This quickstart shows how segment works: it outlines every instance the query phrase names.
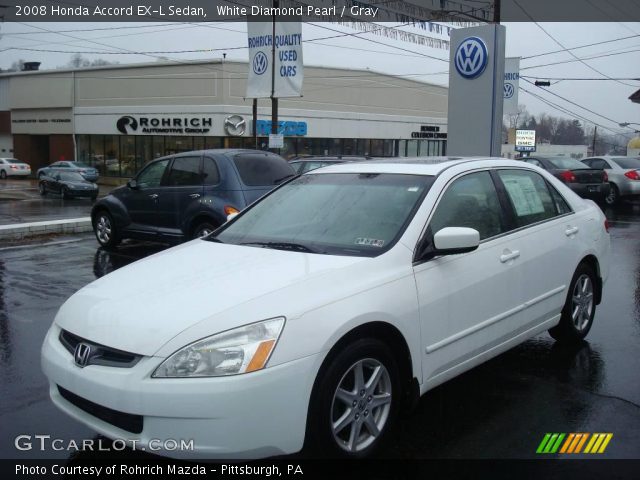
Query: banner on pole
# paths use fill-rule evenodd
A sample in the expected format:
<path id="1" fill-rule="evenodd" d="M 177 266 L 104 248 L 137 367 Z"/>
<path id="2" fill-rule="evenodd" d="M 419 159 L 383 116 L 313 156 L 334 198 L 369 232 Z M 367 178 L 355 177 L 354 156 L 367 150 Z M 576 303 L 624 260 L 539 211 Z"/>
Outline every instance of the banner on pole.
<path id="1" fill-rule="evenodd" d="M 272 48 L 275 43 L 275 70 L 273 92 L 275 98 L 302 96 L 303 70 L 303 64 L 301 22 L 276 22 L 275 41 L 273 37 L 273 24 L 269 22 L 247 22 L 249 57 L 247 88 L 247 98 L 270 98 L 272 93 Z"/>
<path id="2" fill-rule="evenodd" d="M 518 101 L 519 79 L 519 65 L 520 57 L 513 57 L 509 58 L 505 58 L 505 71 L 503 93 L 503 114 L 508 115 L 516 115 L 518 112 Z"/>

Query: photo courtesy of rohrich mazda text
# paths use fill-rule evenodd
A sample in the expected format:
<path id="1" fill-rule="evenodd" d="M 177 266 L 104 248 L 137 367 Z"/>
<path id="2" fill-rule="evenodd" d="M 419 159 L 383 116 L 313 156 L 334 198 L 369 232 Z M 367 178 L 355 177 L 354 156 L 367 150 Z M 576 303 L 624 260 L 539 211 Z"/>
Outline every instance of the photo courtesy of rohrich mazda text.
<path id="1" fill-rule="evenodd" d="M 590 331 L 609 271 L 610 245 L 607 219 L 594 202 L 582 199 L 555 176 L 528 163 L 494 158 L 432 158 L 364 160 L 319 168 L 281 184 L 213 232 L 126 266 L 93 282 L 73 294 L 59 310 L 42 346 L 42 368 L 48 379 L 51 399 L 62 411 L 108 438 L 131 440 L 146 448 L 151 439 L 193 439 L 193 449 L 160 449 L 153 452 L 179 458 L 258 458 L 307 451 L 333 456 L 364 457 L 372 454 L 390 435 L 400 412 L 423 393 L 544 331 L 560 342 L 580 342 Z"/>

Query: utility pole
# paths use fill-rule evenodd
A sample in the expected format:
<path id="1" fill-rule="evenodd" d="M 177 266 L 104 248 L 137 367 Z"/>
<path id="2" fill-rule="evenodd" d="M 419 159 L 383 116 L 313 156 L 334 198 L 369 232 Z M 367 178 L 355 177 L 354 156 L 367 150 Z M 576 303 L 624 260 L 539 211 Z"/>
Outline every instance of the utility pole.
<path id="1" fill-rule="evenodd" d="M 275 39 L 276 37 L 276 14 L 275 16 L 276 9 L 272 16 L 272 64 L 272 88 L 271 92 L 272 112 L 271 134 L 278 134 L 278 98 L 275 97 L 275 77 L 276 55 Z M 279 0 L 272 0 L 272 4 L 274 9 L 279 7 Z"/>
<path id="2" fill-rule="evenodd" d="M 501 7 L 501 0 L 494 0 L 494 12 L 493 21 L 494 23 L 499 24 L 501 20 L 500 21 L 501 11 L 500 13 Z"/>
<path id="3" fill-rule="evenodd" d="M 597 126 L 594 126 L 594 130 L 592 146 L 592 155 L 595 156 L 596 154 L 596 140 L 597 130 Z"/>
<path id="4" fill-rule="evenodd" d="M 258 143 L 257 126 L 258 106 L 258 102 L 257 98 L 253 98 L 252 111 L 253 116 L 252 121 L 252 127 L 254 143 L 254 149 L 258 150 Z"/>

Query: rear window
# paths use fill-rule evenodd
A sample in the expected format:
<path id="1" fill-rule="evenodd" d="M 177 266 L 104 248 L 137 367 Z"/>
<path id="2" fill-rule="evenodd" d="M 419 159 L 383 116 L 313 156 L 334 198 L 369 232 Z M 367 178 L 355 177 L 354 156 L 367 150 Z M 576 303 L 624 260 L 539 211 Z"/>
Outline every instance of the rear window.
<path id="1" fill-rule="evenodd" d="M 616 158 L 612 159 L 622 168 L 625 169 L 640 169 L 640 159 L 636 158 Z"/>
<path id="2" fill-rule="evenodd" d="M 15 159 L 7 159 L 8 163 L 13 164 L 22 164 L 23 162 L 19 160 Z"/>
<path id="3" fill-rule="evenodd" d="M 90 166 L 83 163 L 77 162 L 73 162 L 72 165 L 77 168 L 82 168 L 91 169 L 94 168 Z"/>
<path id="4" fill-rule="evenodd" d="M 240 154 L 233 157 L 233 160 L 243 183 L 248 186 L 271 186 L 276 185 L 296 174 L 294 170 L 284 159 L 272 155 L 260 154 Z"/>
<path id="5" fill-rule="evenodd" d="M 549 158 L 548 161 L 553 164 L 557 168 L 570 170 L 585 169 L 589 167 L 577 160 L 572 158 Z"/>

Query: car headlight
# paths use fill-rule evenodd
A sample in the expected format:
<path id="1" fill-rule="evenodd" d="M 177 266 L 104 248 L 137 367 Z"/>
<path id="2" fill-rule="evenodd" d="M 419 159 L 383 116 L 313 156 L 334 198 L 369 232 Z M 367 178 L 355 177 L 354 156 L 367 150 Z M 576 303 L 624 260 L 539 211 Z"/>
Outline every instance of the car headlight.
<path id="1" fill-rule="evenodd" d="M 284 325 L 286 319 L 278 317 L 233 329 L 199 340 L 180 349 L 167 358 L 154 372 L 152 377 L 159 378 L 190 377 L 206 377 L 232 375 L 252 372 L 264 368 L 274 349 Z"/>

